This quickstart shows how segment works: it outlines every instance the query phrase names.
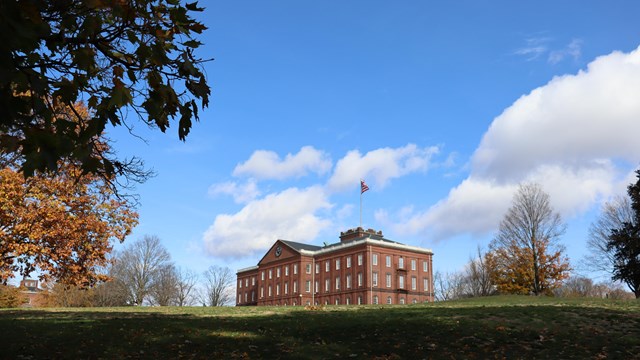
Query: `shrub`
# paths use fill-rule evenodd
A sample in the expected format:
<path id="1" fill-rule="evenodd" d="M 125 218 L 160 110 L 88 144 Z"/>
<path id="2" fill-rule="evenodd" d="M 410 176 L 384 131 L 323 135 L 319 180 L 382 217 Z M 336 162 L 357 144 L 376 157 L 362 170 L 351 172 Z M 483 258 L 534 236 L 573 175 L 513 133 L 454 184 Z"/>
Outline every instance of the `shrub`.
<path id="1" fill-rule="evenodd" d="M 27 302 L 26 296 L 21 292 L 19 288 L 12 286 L 0 285 L 0 308 L 14 308 L 19 306 L 22 304 Z"/>

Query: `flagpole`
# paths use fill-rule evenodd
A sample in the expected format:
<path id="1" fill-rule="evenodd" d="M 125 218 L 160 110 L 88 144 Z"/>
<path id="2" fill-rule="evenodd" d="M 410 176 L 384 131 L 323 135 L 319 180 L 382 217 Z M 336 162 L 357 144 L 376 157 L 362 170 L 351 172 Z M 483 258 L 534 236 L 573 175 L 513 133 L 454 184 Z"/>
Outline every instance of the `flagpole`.
<path id="1" fill-rule="evenodd" d="M 363 192 L 361 190 L 360 199 L 360 227 L 362 227 L 362 196 Z"/>
<path id="2" fill-rule="evenodd" d="M 369 188 L 365 183 L 363 179 L 360 179 L 360 228 L 362 228 L 362 196 L 364 192 L 369 190 Z"/>

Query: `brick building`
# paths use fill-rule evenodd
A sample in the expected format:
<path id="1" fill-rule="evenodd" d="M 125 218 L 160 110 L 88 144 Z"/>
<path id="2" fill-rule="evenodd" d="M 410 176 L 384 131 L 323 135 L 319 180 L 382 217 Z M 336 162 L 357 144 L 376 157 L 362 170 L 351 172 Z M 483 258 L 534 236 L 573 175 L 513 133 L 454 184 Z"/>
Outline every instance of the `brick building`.
<path id="1" fill-rule="evenodd" d="M 21 292 L 25 297 L 25 303 L 20 306 L 25 307 L 31 307 L 36 306 L 38 294 L 42 292 L 43 290 L 39 288 L 38 284 L 38 280 L 30 279 L 23 278 L 20 283 Z"/>
<path id="2" fill-rule="evenodd" d="M 317 246 L 282 240 L 277 240 L 256 266 L 238 270 L 237 275 L 236 306 L 336 304 L 400 304 L 430 302 L 434 300 L 433 287 L 432 250 L 402 244 L 384 238 L 381 231 L 367 230 L 359 227 L 341 233 L 339 243 L 322 246 Z"/>

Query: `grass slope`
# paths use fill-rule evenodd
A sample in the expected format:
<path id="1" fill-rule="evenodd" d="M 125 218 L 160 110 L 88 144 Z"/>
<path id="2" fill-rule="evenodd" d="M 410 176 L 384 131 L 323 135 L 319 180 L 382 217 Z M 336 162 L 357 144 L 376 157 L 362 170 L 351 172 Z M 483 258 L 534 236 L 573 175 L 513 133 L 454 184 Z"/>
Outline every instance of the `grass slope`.
<path id="1" fill-rule="evenodd" d="M 62 358 L 156 358 L 254 359 L 258 358 L 307 359 L 484 359 L 488 358 L 621 359 L 640 358 L 640 302 L 502 296 L 432 304 L 384 306 L 330 306 L 320 310 L 306 310 L 301 307 L 221 308 L 93 308 L 83 309 L 0 310 L 0 358 L 23 359 Z"/>

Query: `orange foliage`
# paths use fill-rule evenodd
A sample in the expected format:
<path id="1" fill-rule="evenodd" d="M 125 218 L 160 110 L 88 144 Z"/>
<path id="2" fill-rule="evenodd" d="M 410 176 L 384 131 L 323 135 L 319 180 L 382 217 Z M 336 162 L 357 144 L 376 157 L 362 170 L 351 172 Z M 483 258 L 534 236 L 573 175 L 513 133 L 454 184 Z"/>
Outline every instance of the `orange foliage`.
<path id="1" fill-rule="evenodd" d="M 490 271 L 491 279 L 501 293 L 520 294 L 527 294 L 534 293 L 536 279 L 533 252 L 530 247 L 519 247 L 515 242 L 506 247 L 497 247 L 486 254 L 486 263 Z M 552 290 L 560 286 L 563 280 L 568 278 L 570 269 L 569 261 L 559 250 L 547 255 L 548 241 L 537 241 L 536 246 L 538 278 L 538 286 L 541 294 L 551 294 Z"/>
<path id="2" fill-rule="evenodd" d="M 54 279 L 64 283 L 87 286 L 105 278 L 95 270 L 108 263 L 106 256 L 112 250 L 111 241 L 116 240 L 122 242 L 137 223 L 138 215 L 127 201 L 115 199 L 108 187 L 97 177 L 83 175 L 78 167 L 63 163 L 56 174 L 37 174 L 25 180 L 21 173 L 10 167 L 0 170 L 0 281 L 5 281 L 17 272 L 25 276 L 38 269 L 43 280 Z"/>

